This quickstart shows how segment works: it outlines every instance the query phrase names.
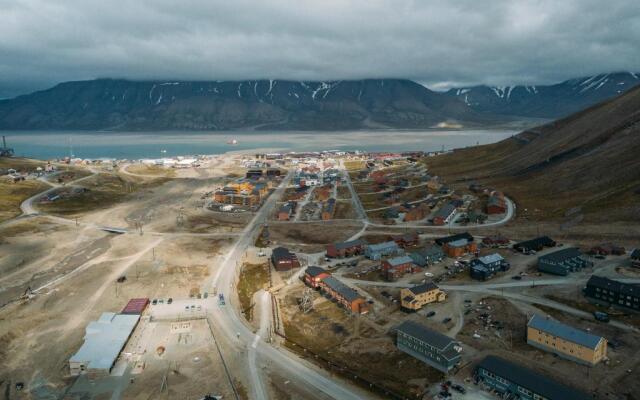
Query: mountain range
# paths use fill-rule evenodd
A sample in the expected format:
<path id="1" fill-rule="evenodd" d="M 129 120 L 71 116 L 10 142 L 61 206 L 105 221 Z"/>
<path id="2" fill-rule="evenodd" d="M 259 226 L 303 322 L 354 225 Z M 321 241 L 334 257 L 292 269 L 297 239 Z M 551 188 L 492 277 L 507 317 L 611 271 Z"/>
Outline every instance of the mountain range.
<path id="1" fill-rule="evenodd" d="M 169 82 L 99 79 L 62 83 L 52 88 L 0 102 L 0 129 L 80 129 L 161 130 L 176 129 L 215 130 L 248 128 L 259 129 L 324 129 L 329 130 L 371 128 L 423 128 L 449 121 L 478 125 L 496 121 L 490 116 L 476 112 L 459 99 L 432 91 L 412 81 L 391 79 L 323 82 L 300 82 L 273 80 L 231 82 L 212 81 L 204 82 L 182 81 Z"/>
<path id="2" fill-rule="evenodd" d="M 640 224 L 640 110 L 640 87 L 636 87 L 616 97 L 566 117 L 538 127 L 525 130 L 517 135 L 497 143 L 458 150 L 443 157 L 435 157 L 431 164 L 434 171 L 443 175 L 455 182 L 478 182 L 504 191 L 517 202 L 520 217 L 539 219 L 567 219 L 571 221 L 588 220 L 605 224 L 624 221 L 628 233 L 637 237 L 639 231 L 628 228 L 630 223 Z"/>
<path id="3" fill-rule="evenodd" d="M 640 74 L 628 72 L 604 74 L 568 80 L 557 84 L 538 86 L 476 86 L 450 89 L 447 94 L 462 100 L 470 107 L 478 112 L 514 116 L 545 118 L 553 119 L 565 116 L 607 99 L 623 93 L 640 83 Z"/>
<path id="4" fill-rule="evenodd" d="M 0 101 L 0 130 L 227 130 L 236 129 L 291 130 L 420 129 L 439 127 L 484 127 L 500 125 L 518 126 L 520 120 L 531 125 L 531 119 L 551 119 L 564 116 L 624 92 L 640 82 L 634 73 L 617 73 L 570 80 L 556 85 L 499 87 L 481 86 L 452 89 L 447 92 L 436 92 L 410 80 L 393 79 L 317 82 L 304 82 L 277 80 L 237 81 L 135 81 L 119 79 L 101 79 L 61 83 L 49 89 Z"/>

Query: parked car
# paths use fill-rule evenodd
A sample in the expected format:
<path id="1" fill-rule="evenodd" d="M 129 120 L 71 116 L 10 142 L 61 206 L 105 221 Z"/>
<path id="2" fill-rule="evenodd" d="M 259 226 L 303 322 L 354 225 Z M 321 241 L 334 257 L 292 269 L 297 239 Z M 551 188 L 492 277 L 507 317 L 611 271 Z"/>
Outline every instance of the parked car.
<path id="1" fill-rule="evenodd" d="M 514 276 L 512 276 L 511 279 L 516 280 L 522 280 L 522 277 L 518 275 Z"/>
<path id="2" fill-rule="evenodd" d="M 170 298 L 167 300 L 167 304 L 172 304 L 173 300 L 174 299 Z"/>
<path id="3" fill-rule="evenodd" d="M 122 283 L 126 281 L 126 276 L 120 276 L 117 280 L 118 283 Z"/>
<path id="4" fill-rule="evenodd" d="M 460 393 L 464 394 L 466 393 L 466 389 L 461 385 L 457 384 L 452 384 L 451 387 L 454 390 Z"/>
<path id="5" fill-rule="evenodd" d="M 450 321 L 451 323 L 452 318 L 448 317 L 442 320 L 444 321 L 441 321 L 445 324 L 449 323 Z"/>
<path id="6" fill-rule="evenodd" d="M 593 314 L 595 319 L 601 322 L 605 322 L 606 323 L 610 321 L 610 319 L 608 313 L 597 311 L 596 310 Z"/>
<path id="7" fill-rule="evenodd" d="M 152 301 L 152 305 L 156 305 L 158 302 L 158 300 L 157 299 L 153 299 Z"/>
<path id="8" fill-rule="evenodd" d="M 435 311 L 431 311 L 427 313 L 426 316 L 427 317 L 431 317 L 435 315 L 436 313 Z"/>

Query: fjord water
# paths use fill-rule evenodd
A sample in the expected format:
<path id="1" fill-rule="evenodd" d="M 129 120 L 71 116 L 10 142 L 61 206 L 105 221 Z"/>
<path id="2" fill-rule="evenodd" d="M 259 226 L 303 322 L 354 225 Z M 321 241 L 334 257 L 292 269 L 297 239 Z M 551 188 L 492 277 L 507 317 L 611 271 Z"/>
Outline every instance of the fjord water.
<path id="1" fill-rule="evenodd" d="M 61 158 L 67 156 L 92 159 L 99 158 L 132 159 L 169 157 L 183 155 L 220 154 L 232 151 L 289 151 L 354 150 L 384 152 L 411 151 L 438 151 L 496 142 L 514 135 L 518 131 L 510 130 L 455 130 L 383 131 L 311 132 L 307 131 L 267 132 L 243 132 L 239 131 L 209 132 L 176 131 L 168 132 L 63 132 L 59 131 L 15 132 L 3 132 L 7 137 L 8 146 L 14 148 L 16 155 L 40 159 Z M 230 144 L 234 139 L 237 144 Z"/>

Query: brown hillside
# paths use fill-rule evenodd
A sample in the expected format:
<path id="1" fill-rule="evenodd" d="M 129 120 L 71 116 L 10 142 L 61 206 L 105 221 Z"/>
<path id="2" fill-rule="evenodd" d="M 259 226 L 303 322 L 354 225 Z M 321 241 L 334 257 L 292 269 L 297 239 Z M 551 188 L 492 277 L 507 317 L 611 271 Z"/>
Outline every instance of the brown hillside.
<path id="1" fill-rule="evenodd" d="M 495 144 L 464 149 L 431 159 L 428 166 L 435 173 L 443 176 L 451 182 L 460 184 L 475 181 L 503 190 L 518 202 L 518 215 L 541 220 L 566 220 L 570 218 L 577 222 L 640 222 L 640 86 L 614 99 L 600 104 L 563 119 L 521 133 L 516 136 Z"/>

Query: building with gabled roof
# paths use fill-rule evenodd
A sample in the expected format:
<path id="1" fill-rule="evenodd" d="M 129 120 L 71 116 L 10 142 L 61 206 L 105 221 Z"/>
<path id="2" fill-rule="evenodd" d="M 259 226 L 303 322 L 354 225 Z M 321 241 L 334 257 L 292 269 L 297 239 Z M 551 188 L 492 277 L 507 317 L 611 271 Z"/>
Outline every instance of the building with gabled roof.
<path id="1" fill-rule="evenodd" d="M 366 245 L 365 241 L 361 239 L 351 240 L 353 241 L 340 242 L 327 245 L 326 256 L 334 258 L 350 257 L 356 255 L 362 254 Z"/>
<path id="2" fill-rule="evenodd" d="M 402 255 L 404 256 L 399 256 L 388 259 L 382 262 L 382 268 L 383 274 L 387 280 L 392 281 L 397 279 L 402 276 L 406 273 L 413 273 L 417 267 L 413 262 L 412 258 L 406 255 Z"/>
<path id="3" fill-rule="evenodd" d="M 629 284 L 617 281 L 604 277 L 593 275 L 588 281 L 584 289 L 584 293 L 587 298 L 596 303 L 621 309 L 640 312 L 640 284 Z"/>
<path id="4" fill-rule="evenodd" d="M 446 300 L 446 293 L 439 288 L 434 282 L 428 282 L 408 288 L 402 288 L 400 292 L 400 298 L 401 306 L 404 310 L 411 311 L 416 311 L 428 304 L 435 302 L 442 302 Z"/>
<path id="5" fill-rule="evenodd" d="M 557 275 L 565 276 L 572 272 L 580 271 L 584 268 L 592 266 L 594 264 L 585 258 L 578 248 L 565 248 L 560 250 L 538 257 L 537 267 L 538 271 L 545 272 Z"/>
<path id="6" fill-rule="evenodd" d="M 339 304 L 353 312 L 363 314 L 368 312 L 370 307 L 365 298 L 360 295 L 357 291 L 345 284 L 333 276 L 329 275 L 321 278 L 319 287 L 324 293 L 338 302 Z"/>
<path id="7" fill-rule="evenodd" d="M 491 355 L 484 358 L 477 366 L 475 370 L 475 378 L 480 382 L 499 393 L 506 398 L 515 398 L 523 400 L 590 400 L 594 397 L 581 391 L 574 389 L 520 365 L 496 356 Z"/>
<path id="8" fill-rule="evenodd" d="M 388 241 L 386 242 L 366 245 L 364 249 L 364 253 L 367 258 L 374 260 L 380 260 L 384 256 L 392 256 L 402 254 L 403 252 L 399 247 L 397 243 L 393 241 Z"/>
<path id="9" fill-rule="evenodd" d="M 506 271 L 510 268 L 510 264 L 498 253 L 494 253 L 486 256 L 479 257 L 471 261 L 470 268 L 470 276 L 475 279 L 483 281 L 491 278 L 498 272 L 502 272 Z"/>
<path id="10" fill-rule="evenodd" d="M 397 336 L 396 344 L 398 349 L 445 373 L 449 371 L 459 364 L 461 357 L 462 347 L 460 343 L 451 338 L 415 322 L 408 320 L 402 323 L 396 328 Z"/>
<path id="11" fill-rule="evenodd" d="M 315 289 L 321 288 L 322 279 L 331 275 L 329 272 L 322 268 L 317 266 L 310 266 L 306 268 L 303 278 L 303 281 L 309 286 Z"/>
<path id="12" fill-rule="evenodd" d="M 549 351 L 561 357 L 583 364 L 593 366 L 603 360 L 607 355 L 607 340 L 603 337 L 568 326 L 550 318 L 534 314 L 529 321 L 527 325 L 527 343 L 542 350 Z"/>

